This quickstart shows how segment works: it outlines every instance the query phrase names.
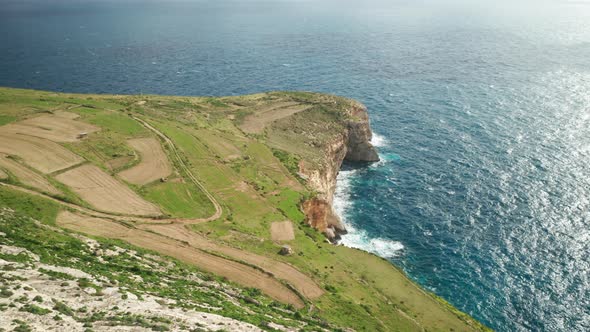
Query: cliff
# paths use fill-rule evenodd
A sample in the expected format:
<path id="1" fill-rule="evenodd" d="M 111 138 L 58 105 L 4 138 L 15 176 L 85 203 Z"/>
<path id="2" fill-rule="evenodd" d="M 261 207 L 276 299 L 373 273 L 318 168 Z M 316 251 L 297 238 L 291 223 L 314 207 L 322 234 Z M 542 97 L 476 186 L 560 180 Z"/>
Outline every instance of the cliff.
<path id="1" fill-rule="evenodd" d="M 350 99 L 307 92 L 275 92 L 233 97 L 196 97 L 83 95 L 0 88 L 0 115 L 4 114 L 0 152 L 13 156 L 0 165 L 8 177 L 0 177 L 0 264 L 8 274 L 0 302 L 16 305 L 8 308 L 6 321 L 23 330 L 77 329 L 83 321 L 84 327 L 95 328 L 141 321 L 153 329 L 174 330 L 197 325 L 204 329 L 263 330 L 350 330 L 363 331 L 486 330 L 482 325 L 416 285 L 386 260 L 366 252 L 342 246 L 322 246 L 323 236 L 299 223 L 307 222 L 324 231 L 332 240 L 345 231 L 331 209 L 337 175 L 343 161 L 374 161 L 379 158 L 370 143 L 371 132 L 365 107 Z M 138 158 L 140 163 L 169 163 L 176 171 L 166 179 L 141 186 L 129 186 L 116 175 L 137 165 Z M 92 202 L 111 202 L 113 193 L 128 206 L 150 203 L 162 210 L 162 217 L 132 216 L 95 209 Z M 106 181 L 93 187 L 107 189 L 81 193 L 75 189 L 88 186 L 72 170 L 93 165 Z M 165 156 L 156 157 L 133 148 L 131 142 L 149 137 L 160 143 Z M 53 139 L 62 140 L 78 133 L 81 122 L 101 128 L 74 142 L 59 144 Z M 41 122 L 44 130 L 27 139 L 13 128 L 35 127 Z M 61 194 L 48 193 L 30 183 L 30 174 L 35 175 L 35 183 L 55 186 Z M 49 165 L 66 167 L 63 172 L 45 174 L 32 170 Z M 217 202 L 224 212 L 218 220 L 206 222 L 218 216 L 212 202 Z M 84 161 L 77 166 L 71 166 L 71 154 Z M 13 173 L 3 168 L 6 163 L 23 171 Z M 290 258 L 278 254 L 288 244 Z M 59 183 L 55 176 L 77 184 Z M 307 218 L 300 211 L 302 199 L 305 207 Z"/>
<path id="2" fill-rule="evenodd" d="M 346 230 L 340 219 L 333 211 L 333 197 L 336 185 L 336 178 L 344 160 L 355 162 L 371 162 L 380 161 L 376 150 L 371 143 L 372 133 L 366 107 L 358 103 L 352 103 L 352 105 L 344 110 L 344 123 L 342 132 L 323 146 L 324 162 L 316 169 L 308 169 L 305 162 L 300 162 L 298 171 L 306 176 L 308 186 L 317 192 L 316 196 L 304 202 L 302 206 L 308 224 L 324 233 L 332 242 L 336 242 Z"/>

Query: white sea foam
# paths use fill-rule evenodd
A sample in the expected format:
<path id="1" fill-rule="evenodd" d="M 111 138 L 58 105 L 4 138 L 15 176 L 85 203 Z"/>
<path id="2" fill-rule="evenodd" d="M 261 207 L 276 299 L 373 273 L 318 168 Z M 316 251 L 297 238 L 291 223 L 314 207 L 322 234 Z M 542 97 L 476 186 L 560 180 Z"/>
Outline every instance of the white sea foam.
<path id="1" fill-rule="evenodd" d="M 376 133 L 373 133 L 371 141 L 371 144 L 376 147 L 382 147 L 387 145 L 388 143 L 387 139 L 383 136 Z"/>
<path id="2" fill-rule="evenodd" d="M 341 242 L 344 245 L 349 247 L 356 248 L 370 252 L 384 258 L 390 258 L 398 256 L 404 248 L 403 244 L 400 242 L 382 238 L 372 238 L 363 230 L 359 230 L 348 224 L 345 224 L 349 233 L 343 236 Z"/>
<path id="3" fill-rule="evenodd" d="M 363 250 L 370 252 L 382 257 L 387 258 L 395 257 L 400 254 L 404 247 L 400 242 L 382 238 L 373 238 L 365 231 L 354 227 L 347 219 L 352 206 L 350 198 L 352 181 L 358 170 L 344 170 L 339 173 L 337 181 L 337 187 L 334 195 L 333 206 L 335 211 L 340 217 L 348 232 L 348 234 L 342 236 L 341 243 L 346 246 Z"/>

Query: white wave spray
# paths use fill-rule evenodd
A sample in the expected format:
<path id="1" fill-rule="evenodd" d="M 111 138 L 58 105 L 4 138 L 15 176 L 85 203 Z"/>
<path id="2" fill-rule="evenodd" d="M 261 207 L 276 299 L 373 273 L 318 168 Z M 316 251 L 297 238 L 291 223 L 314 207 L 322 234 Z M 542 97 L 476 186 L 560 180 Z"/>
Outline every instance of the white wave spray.
<path id="1" fill-rule="evenodd" d="M 388 143 L 387 139 L 383 136 L 373 132 L 371 143 L 374 147 L 384 147 L 384 146 L 388 145 Z"/>
<path id="2" fill-rule="evenodd" d="M 340 243 L 346 246 L 363 250 L 373 253 L 384 258 L 390 258 L 398 256 L 404 247 L 400 242 L 382 238 L 373 238 L 364 230 L 358 229 L 352 225 L 347 218 L 352 208 L 351 195 L 351 184 L 352 180 L 356 174 L 358 170 L 343 170 L 339 172 L 337 180 L 337 185 L 334 196 L 333 205 L 335 211 L 340 217 L 348 232 L 348 234 L 342 236 Z"/>

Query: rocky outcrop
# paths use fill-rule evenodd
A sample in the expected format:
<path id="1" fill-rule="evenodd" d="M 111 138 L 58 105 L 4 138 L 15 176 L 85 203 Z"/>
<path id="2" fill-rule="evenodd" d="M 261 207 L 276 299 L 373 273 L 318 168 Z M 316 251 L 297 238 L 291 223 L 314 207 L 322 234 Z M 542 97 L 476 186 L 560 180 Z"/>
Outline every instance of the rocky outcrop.
<path id="1" fill-rule="evenodd" d="M 348 131 L 346 147 L 346 154 L 345 159 L 349 161 L 362 162 L 374 162 L 379 161 L 378 153 L 371 143 L 372 133 L 366 108 L 361 105 L 352 109 L 350 115 L 352 119 L 348 121 L 347 125 Z"/>
<path id="2" fill-rule="evenodd" d="M 336 178 L 344 160 L 355 162 L 372 162 L 379 161 L 378 153 L 371 143 L 372 133 L 366 108 L 360 104 L 354 104 L 346 113 L 343 133 L 324 146 L 325 157 L 323 165 L 315 169 L 307 168 L 305 162 L 301 162 L 299 166 L 299 172 L 305 175 L 309 187 L 316 191 L 317 195 L 303 203 L 302 208 L 306 216 L 307 223 L 325 234 L 331 242 L 337 242 L 342 234 L 346 234 L 346 229 L 334 211 L 332 205 L 334 192 L 336 187 Z"/>

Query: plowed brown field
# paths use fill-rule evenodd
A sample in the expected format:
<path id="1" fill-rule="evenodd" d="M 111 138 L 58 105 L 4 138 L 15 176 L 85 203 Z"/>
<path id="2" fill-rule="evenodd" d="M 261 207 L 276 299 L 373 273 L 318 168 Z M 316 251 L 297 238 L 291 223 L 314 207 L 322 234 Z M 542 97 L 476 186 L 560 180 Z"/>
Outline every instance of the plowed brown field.
<path id="1" fill-rule="evenodd" d="M 30 136 L 12 133 L 5 133 L 0 130 L 0 152 L 11 155 L 16 155 L 23 159 L 28 165 L 46 174 L 70 167 L 80 163 L 84 161 L 84 159 L 61 146 L 49 140 Z"/>
<path id="2" fill-rule="evenodd" d="M 273 222 L 271 225 L 271 239 L 274 241 L 287 241 L 295 239 L 294 234 L 293 226 L 291 221 L 284 221 L 282 222 Z"/>
<path id="3" fill-rule="evenodd" d="M 207 253 L 191 245 L 154 233 L 124 226 L 116 222 L 81 215 L 63 211 L 58 215 L 57 224 L 66 228 L 92 235 L 123 240 L 135 245 L 167 255 L 196 266 L 206 271 L 219 275 L 244 286 L 258 288 L 271 297 L 279 301 L 291 304 L 298 308 L 302 308 L 304 304 L 297 294 L 268 274 L 247 265 Z"/>
<path id="4" fill-rule="evenodd" d="M 57 115 L 43 115 L 10 124 L 0 127 L 0 132 L 21 134 L 43 138 L 56 142 L 74 142 L 79 140 L 79 135 L 83 133 L 91 133 L 99 130 L 99 127 L 69 118 L 66 111 L 65 116 Z"/>
<path id="5" fill-rule="evenodd" d="M 141 161 L 138 165 L 123 171 L 118 174 L 121 178 L 128 182 L 138 185 L 143 185 L 168 176 L 172 173 L 172 168 L 165 153 L 162 148 L 158 140 L 154 138 L 141 138 L 128 140 L 128 144 L 141 155 Z"/>
<path id="6" fill-rule="evenodd" d="M 52 194 L 58 194 L 61 192 L 59 190 L 49 183 L 47 179 L 31 170 L 25 166 L 7 157 L 8 156 L 0 153 L 0 168 L 2 168 L 13 174 L 21 182 L 26 185 L 47 193 Z"/>
<path id="7" fill-rule="evenodd" d="M 240 261 L 257 266 L 265 271 L 272 273 L 276 277 L 286 281 L 307 298 L 314 299 L 320 296 L 325 292 L 310 277 L 288 264 L 263 256 L 238 249 L 229 246 L 218 244 L 188 229 L 185 225 L 175 224 L 144 224 L 139 226 L 140 228 L 163 235 L 167 237 L 187 243 L 196 248 L 218 253 L 234 259 Z"/>
<path id="8" fill-rule="evenodd" d="M 112 177 L 97 167 L 92 165 L 83 165 L 58 175 L 56 179 L 70 187 L 83 199 L 99 210 L 107 212 L 134 215 L 151 215 L 149 216 L 161 215 L 160 210 L 153 204 L 146 201 L 129 188 Z"/>

